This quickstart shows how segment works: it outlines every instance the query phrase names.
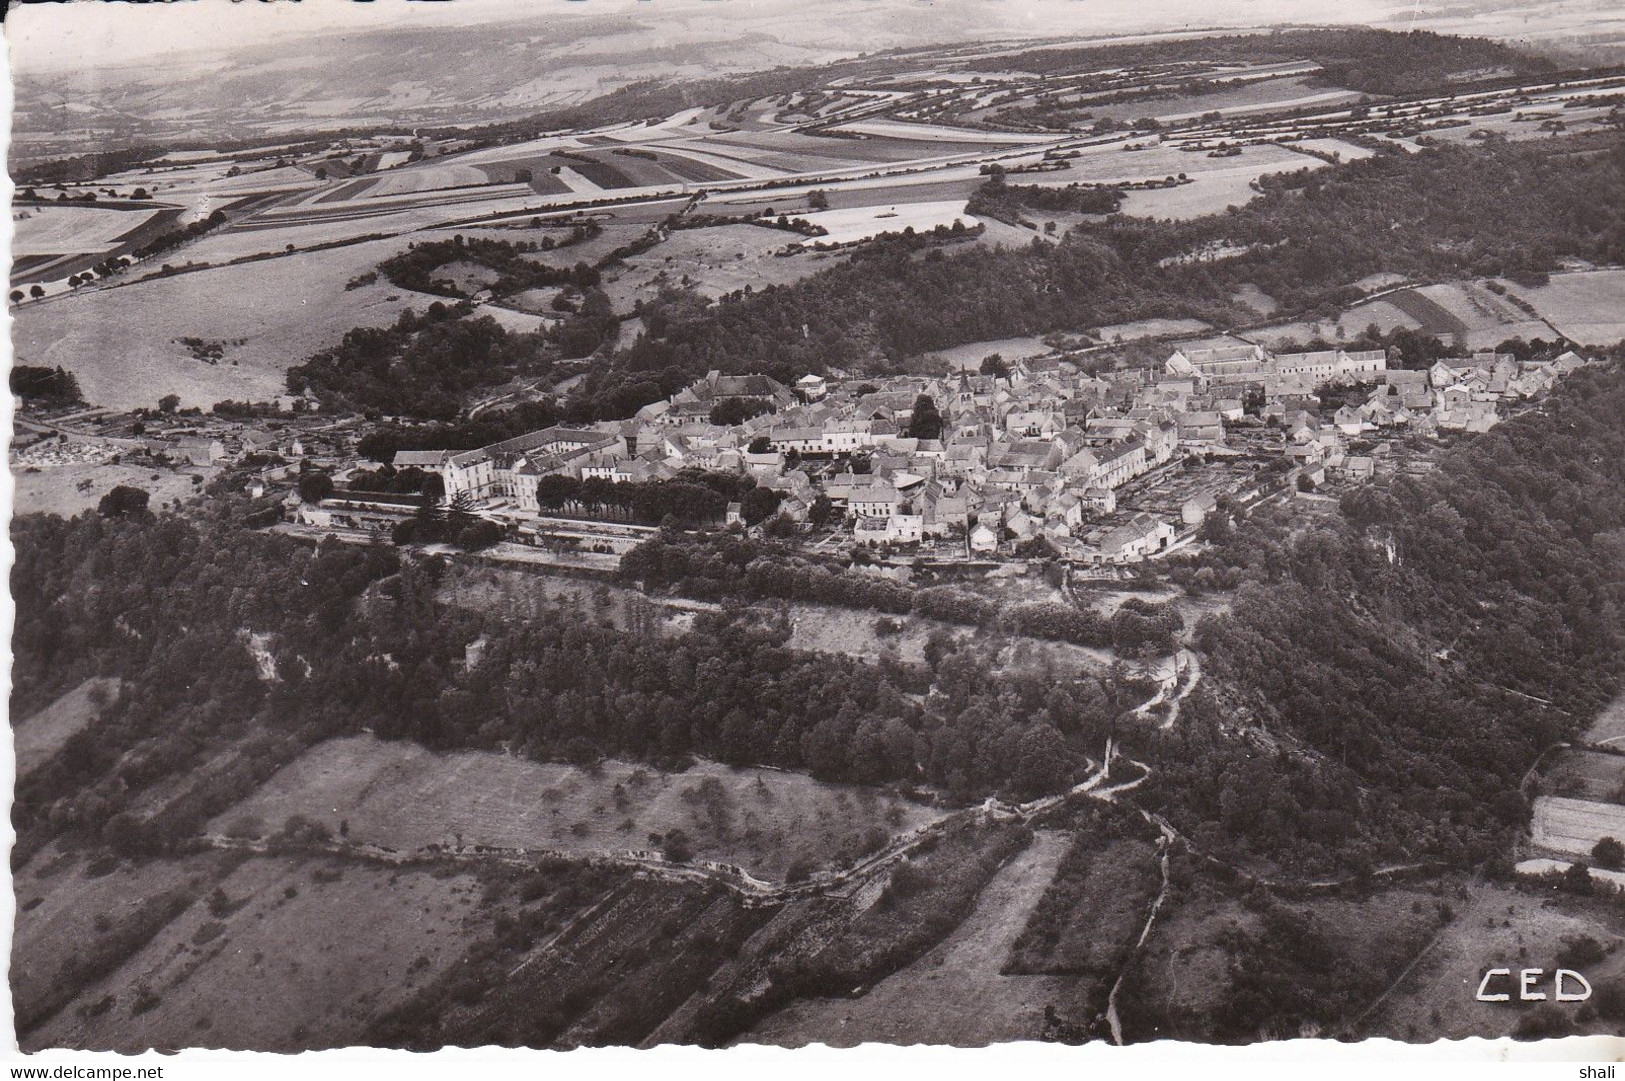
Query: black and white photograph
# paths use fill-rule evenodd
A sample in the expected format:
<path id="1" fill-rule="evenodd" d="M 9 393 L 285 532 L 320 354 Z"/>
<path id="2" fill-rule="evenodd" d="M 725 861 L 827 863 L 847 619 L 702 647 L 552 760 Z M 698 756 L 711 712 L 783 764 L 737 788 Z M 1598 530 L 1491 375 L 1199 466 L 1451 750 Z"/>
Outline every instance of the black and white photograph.
<path id="1" fill-rule="evenodd" d="M 1038 1045 L 1097 1071 L 1142 1046 L 1311 1049 L 1328 1062 L 1380 1040 L 1397 1056 L 1456 1046 L 1614 1063 L 1625 1051 L 1625 5 L 1616 0 L 184 0 L 13 4 L 3 24 L 9 63 L 10 710 L 10 1060 L 118 1064 L 146 1052 L 274 1052 L 491 1048 L 576 1069 L 599 1049 L 770 1049 L 791 1063 L 861 1045 L 971 1049 Z"/>

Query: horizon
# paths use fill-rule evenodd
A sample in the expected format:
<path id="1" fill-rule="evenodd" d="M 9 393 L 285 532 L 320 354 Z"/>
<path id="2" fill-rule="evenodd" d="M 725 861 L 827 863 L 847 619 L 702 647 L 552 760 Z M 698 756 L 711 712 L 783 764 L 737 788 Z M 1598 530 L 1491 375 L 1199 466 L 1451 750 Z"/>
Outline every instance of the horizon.
<path id="1" fill-rule="evenodd" d="M 14 7 L 4 27 L 14 73 L 25 76 L 77 70 L 88 64 L 134 69 L 162 62 L 249 52 L 282 41 L 372 35 L 401 30 L 461 30 L 520 23 L 540 29 L 598 18 L 672 16 L 687 22 L 715 21 L 719 31 L 762 19 L 782 18 L 814 23 L 818 12 L 846 8 L 861 19 L 889 18 L 923 8 L 944 27 L 930 45 L 1026 37 L 1097 37 L 1304 25 L 1375 26 L 1403 17 L 1410 6 L 1385 0 L 1311 0 L 1219 0 L 1195 13 L 1175 0 L 1112 0 L 1084 5 L 1077 0 L 547 0 L 522 5 L 511 0 L 378 0 L 340 5 L 239 4 L 226 0 L 188 0 L 184 3 L 133 5 L 79 1 Z M 790 25 L 775 34 L 787 43 L 815 43 L 803 27 Z M 866 50 L 849 28 L 845 51 L 872 51 L 896 46 L 881 42 Z M 965 21 L 980 10 L 994 16 L 978 31 Z M 830 35 L 820 28 L 816 40 L 826 42 Z"/>

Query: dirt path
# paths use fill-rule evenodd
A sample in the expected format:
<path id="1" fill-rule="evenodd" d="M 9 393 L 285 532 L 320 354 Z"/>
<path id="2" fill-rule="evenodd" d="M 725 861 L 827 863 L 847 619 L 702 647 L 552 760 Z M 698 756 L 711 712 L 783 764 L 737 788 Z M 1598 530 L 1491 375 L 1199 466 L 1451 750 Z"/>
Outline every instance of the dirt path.
<path id="1" fill-rule="evenodd" d="M 945 940 L 919 960 L 880 981 L 859 999 L 805 999 L 768 1018 L 750 1034 L 749 1041 L 791 1046 L 820 1042 L 845 1047 L 869 1041 L 977 1046 L 1019 1038 L 1037 1039 L 1042 1031 L 1044 1005 L 1052 1001 L 1058 987 L 1071 981 L 1064 977 L 1000 975 L 1011 948 L 1049 884 L 1068 846 L 1064 833 L 1040 831 L 1028 847 L 1008 862 L 984 889 L 971 915 Z"/>
<path id="2" fill-rule="evenodd" d="M 1172 829 L 1165 829 L 1158 843 L 1161 886 L 1149 909 L 1146 920 L 1133 948 L 1113 984 L 1109 994 L 1106 1018 L 1114 1044 L 1122 1046 L 1124 1041 L 1117 1003 L 1120 990 L 1150 935 L 1158 914 L 1166 899 L 1170 885 L 1169 870 L 1169 851 L 1173 836 Z"/>

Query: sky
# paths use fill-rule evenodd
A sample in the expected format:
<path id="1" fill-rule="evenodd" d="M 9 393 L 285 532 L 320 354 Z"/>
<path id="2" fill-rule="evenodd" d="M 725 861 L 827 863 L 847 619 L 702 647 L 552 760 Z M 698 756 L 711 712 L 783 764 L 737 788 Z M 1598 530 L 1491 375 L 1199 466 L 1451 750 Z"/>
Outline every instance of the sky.
<path id="1" fill-rule="evenodd" d="M 539 25 L 549 20 L 608 14 L 707 11 L 725 20 L 734 8 L 758 17 L 781 9 L 802 24 L 815 17 L 822 0 L 369 0 L 173 0 L 167 3 L 132 4 L 97 0 L 77 0 L 64 4 L 28 4 L 15 6 L 4 23 L 14 66 L 23 71 L 150 61 L 185 52 L 298 39 L 304 35 L 355 32 L 401 26 L 444 27 L 513 20 Z M 1215 26 L 1262 25 L 1283 21 L 1341 23 L 1373 21 L 1403 5 L 1400 0 L 864 0 L 865 4 L 909 10 L 928 20 L 932 11 L 960 16 L 985 14 L 989 28 L 997 33 L 1108 33 Z"/>

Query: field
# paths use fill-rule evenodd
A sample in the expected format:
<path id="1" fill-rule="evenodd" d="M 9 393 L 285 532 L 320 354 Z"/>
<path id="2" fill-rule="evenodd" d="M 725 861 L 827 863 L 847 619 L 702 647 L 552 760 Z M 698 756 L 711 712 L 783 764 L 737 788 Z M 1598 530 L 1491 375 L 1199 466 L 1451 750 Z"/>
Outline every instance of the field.
<path id="1" fill-rule="evenodd" d="M 98 289 L 21 307 L 14 314 L 14 342 L 18 363 L 63 367 L 75 375 L 88 402 L 117 408 L 152 407 L 165 393 L 179 394 L 182 405 L 206 408 L 223 399 L 264 401 L 285 393 L 283 372 L 313 353 L 335 343 L 356 325 L 384 326 L 393 323 L 399 311 L 411 303 L 381 281 L 349 291 L 343 285 L 404 246 L 403 241 L 385 239 L 291 258 L 278 258 Z M 177 340 L 185 336 L 214 341 L 247 338 L 245 345 L 229 348 L 220 364 L 200 362 Z"/>
<path id="2" fill-rule="evenodd" d="M 1552 274 L 1548 285 L 1532 288 L 1506 282 L 1508 289 L 1531 304 L 1543 318 L 1566 337 L 1581 345 L 1610 345 L 1625 339 L 1625 270 L 1615 269 Z"/>
<path id="3" fill-rule="evenodd" d="M 125 210 L 76 205 L 53 206 L 46 205 L 15 208 L 12 214 L 14 233 L 12 251 L 14 256 L 36 256 L 108 251 L 118 246 L 119 239 L 159 213 L 157 208 Z"/>
<path id="4" fill-rule="evenodd" d="M 17 775 L 25 774 L 44 762 L 57 752 L 67 740 L 93 723 L 117 694 L 118 683 L 117 679 L 91 678 L 24 720 L 14 722 L 15 758 Z"/>
<path id="5" fill-rule="evenodd" d="M 846 244 L 868 239 L 883 233 L 900 233 L 910 228 L 922 232 L 959 222 L 969 229 L 977 224 L 977 219 L 964 214 L 965 204 L 961 201 L 941 201 L 856 207 L 811 213 L 802 216 L 808 221 L 827 230 L 827 234 L 803 243 Z"/>
<path id="6" fill-rule="evenodd" d="M 116 938 L 134 916 L 129 908 L 154 906 L 155 934 L 22 1039 L 25 1048 L 76 1047 L 133 1052 L 149 1048 L 210 1047 L 283 1051 L 363 1042 L 372 1017 L 394 1006 L 457 961 L 483 922 L 475 917 L 482 890 L 471 876 L 390 870 L 322 859 L 193 857 L 183 861 L 160 860 L 89 879 L 73 856 L 42 882 L 33 872 L 43 853 L 19 875 L 18 896 L 22 906 L 44 899 L 19 919 L 13 978 L 25 996 L 49 992 L 41 985 L 64 972 L 60 948 Z M 154 899 L 174 902 L 157 909 Z"/>
<path id="7" fill-rule="evenodd" d="M 970 916 L 942 942 L 918 960 L 877 983 L 858 999 L 824 998 L 797 1002 L 767 1019 L 750 1033 L 748 1041 L 796 1046 L 817 1042 L 845 1048 L 869 1041 L 897 1044 L 919 1043 L 977 1047 L 1015 1039 L 1038 1039 L 1043 1027 L 1044 1009 L 1071 981 L 1065 978 L 1003 975 L 1002 971 L 1011 947 L 1054 874 L 1068 846 L 1065 834 L 1039 831 L 1026 849 L 1014 856 L 984 888 Z"/>
<path id="8" fill-rule="evenodd" d="M 1317 336 L 1330 341 L 1355 337 L 1373 323 L 1385 333 L 1398 328 L 1417 329 L 1447 340 L 1458 338 L 1470 349 L 1488 349 L 1511 337 L 1552 339 L 1561 335 L 1581 345 L 1608 345 L 1625 338 L 1625 270 L 1595 270 L 1552 274 L 1548 286 L 1526 287 L 1502 279 L 1493 283 L 1507 295 L 1496 294 L 1484 281 L 1453 282 L 1394 292 L 1352 307 L 1338 319 L 1280 325 L 1256 332 L 1253 337 L 1264 343 L 1290 338 L 1304 341 Z M 1525 311 L 1517 301 L 1527 304 L 1535 314 Z"/>
<path id="9" fill-rule="evenodd" d="M 1009 361 L 1048 354 L 1052 350 L 1038 337 L 1024 337 L 976 342 L 935 351 L 912 359 L 917 361 L 929 358 L 939 358 L 947 363 L 946 371 L 966 370 L 974 372 L 988 355 L 997 354 Z"/>
<path id="10" fill-rule="evenodd" d="M 1592 847 L 1605 836 L 1625 841 L 1625 806 L 1557 796 L 1542 796 L 1535 799 L 1530 841 L 1534 847 L 1551 853 L 1589 858 Z"/>
<path id="11" fill-rule="evenodd" d="M 941 813 L 871 790 L 824 784 L 799 774 L 763 769 L 737 769 L 704 762 L 679 775 L 612 761 L 593 771 L 482 752 L 463 752 L 437 756 L 414 745 L 357 737 L 320 743 L 211 825 L 210 832 L 275 830 L 293 813 L 319 819 L 334 828 L 346 822 L 351 839 L 407 852 L 429 845 L 475 845 L 582 853 L 659 849 L 658 836 L 679 828 L 691 838 L 696 856 L 744 867 L 760 877 L 782 879 L 792 863 L 839 865 L 857 857 L 875 830 L 881 838 L 913 829 Z"/>
<path id="12" fill-rule="evenodd" d="M 47 513 L 68 517 L 94 509 L 103 495 L 118 485 L 139 487 L 149 493 L 149 504 L 154 510 L 191 498 L 199 488 L 191 481 L 193 476 L 210 477 L 212 468 L 184 465 L 178 468 L 145 467 L 103 460 L 53 466 L 31 467 L 14 456 L 11 463 L 14 483 L 13 507 L 16 514 Z"/>
<path id="13" fill-rule="evenodd" d="M 1221 89 L 1211 93 L 1180 96 L 1167 99 L 1117 103 L 1087 107 L 1095 115 L 1130 120 L 1148 116 L 1167 122 L 1191 120 L 1217 110 L 1227 116 L 1276 111 L 1313 106 L 1327 107 L 1356 100 L 1362 95 L 1352 91 L 1318 88 L 1311 85 L 1306 77 L 1287 77 L 1256 80 L 1248 84 Z"/>
<path id="14" fill-rule="evenodd" d="M 185 260 L 218 264 L 248 256 L 285 251 L 288 245 L 302 248 L 427 229 L 470 218 L 545 206 L 552 197 L 538 196 L 526 185 L 493 185 L 458 190 L 373 198 L 362 197 L 339 202 L 285 206 L 262 211 L 181 249 Z"/>

